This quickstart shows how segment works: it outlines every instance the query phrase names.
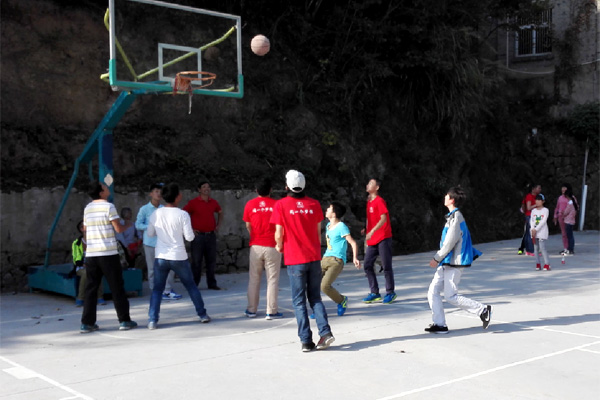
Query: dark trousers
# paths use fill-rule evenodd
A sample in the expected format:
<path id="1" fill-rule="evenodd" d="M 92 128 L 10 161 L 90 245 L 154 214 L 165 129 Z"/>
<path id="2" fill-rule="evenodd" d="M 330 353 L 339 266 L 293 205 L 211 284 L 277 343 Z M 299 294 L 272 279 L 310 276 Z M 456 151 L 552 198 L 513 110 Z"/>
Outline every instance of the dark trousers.
<path id="1" fill-rule="evenodd" d="M 566 224 L 565 223 L 565 228 L 568 241 L 568 246 L 567 250 L 571 251 L 569 252 L 574 252 L 574 237 L 573 233 L 574 225 Z"/>
<path id="2" fill-rule="evenodd" d="M 91 325 L 96 324 L 97 293 L 100 286 L 104 275 L 108 283 L 112 294 L 113 302 L 118 318 L 119 322 L 123 322 L 130 321 L 129 304 L 124 287 L 122 272 L 119 255 L 110 255 L 112 256 L 86 257 L 86 266 L 87 282 L 85 290 L 84 307 L 81 322 L 82 324 Z"/>
<path id="3" fill-rule="evenodd" d="M 524 216 L 525 220 L 524 232 L 519 250 L 524 250 L 527 252 L 532 253 L 534 252 L 533 243 L 530 232 L 530 216 Z"/>
<path id="4" fill-rule="evenodd" d="M 201 280 L 201 275 L 203 260 L 206 265 L 206 274 L 207 284 L 209 288 L 218 286 L 215 278 L 216 260 L 216 254 L 217 250 L 216 241 L 216 236 L 214 232 L 208 233 L 196 233 L 195 237 L 191 244 L 192 262 L 191 264 L 194 281 L 197 286 Z"/>
<path id="5" fill-rule="evenodd" d="M 386 283 L 386 293 L 388 294 L 394 292 L 395 288 L 394 276 L 392 268 L 392 238 L 386 238 L 375 245 L 367 247 L 364 260 L 364 270 L 367 276 L 371 293 L 378 294 L 379 292 L 379 288 L 374 267 L 375 261 L 379 255 L 381 258 L 382 264 L 384 271 L 384 275 Z"/>

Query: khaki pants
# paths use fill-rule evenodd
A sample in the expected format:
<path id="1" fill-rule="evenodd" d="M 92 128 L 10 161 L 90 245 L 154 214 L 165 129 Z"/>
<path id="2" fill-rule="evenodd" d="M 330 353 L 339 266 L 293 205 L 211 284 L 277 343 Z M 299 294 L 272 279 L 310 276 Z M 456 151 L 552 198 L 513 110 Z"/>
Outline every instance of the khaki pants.
<path id="1" fill-rule="evenodd" d="M 342 259 L 335 257 L 324 257 L 321 262 L 322 277 L 321 284 L 321 291 L 333 300 L 337 304 L 341 304 L 344 298 L 332 285 L 342 271 L 344 266 L 344 263 Z"/>
<path id="2" fill-rule="evenodd" d="M 85 289 L 87 281 L 86 271 L 85 267 L 80 269 L 76 271 L 76 273 L 80 278 L 79 286 L 78 288 L 77 299 L 83 301 L 85 297 Z M 100 284 L 98 291 L 97 298 L 102 300 L 103 296 L 103 284 Z"/>
<path id="3" fill-rule="evenodd" d="M 267 302 L 266 313 L 270 314 L 274 314 L 278 312 L 278 302 L 279 280 L 281 264 L 281 254 L 275 248 L 255 245 L 250 247 L 249 260 L 248 306 L 247 307 L 248 312 L 256 313 L 258 308 L 261 278 L 263 271 L 266 271 L 267 289 Z"/>

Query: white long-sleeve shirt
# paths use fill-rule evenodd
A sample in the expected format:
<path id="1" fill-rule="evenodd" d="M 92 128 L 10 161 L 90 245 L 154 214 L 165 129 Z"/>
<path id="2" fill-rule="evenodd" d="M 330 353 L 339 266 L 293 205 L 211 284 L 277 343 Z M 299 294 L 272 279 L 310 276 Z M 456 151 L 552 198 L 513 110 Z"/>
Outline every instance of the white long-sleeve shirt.
<path id="1" fill-rule="evenodd" d="M 191 242 L 194 238 L 194 233 L 192 229 L 190 217 L 188 213 L 176 207 L 163 207 L 155 211 L 150 218 L 148 225 L 147 232 L 149 236 L 157 236 L 157 242 L 155 250 L 155 257 L 167 260 L 179 261 L 188 259 L 187 253 L 185 247 L 184 239 Z"/>
<path id="2" fill-rule="evenodd" d="M 535 238 L 544 240 L 548 239 L 549 232 L 547 222 L 549 214 L 549 210 L 544 207 L 541 209 L 536 208 L 532 209 L 531 214 L 530 224 L 531 228 L 536 230 Z"/>

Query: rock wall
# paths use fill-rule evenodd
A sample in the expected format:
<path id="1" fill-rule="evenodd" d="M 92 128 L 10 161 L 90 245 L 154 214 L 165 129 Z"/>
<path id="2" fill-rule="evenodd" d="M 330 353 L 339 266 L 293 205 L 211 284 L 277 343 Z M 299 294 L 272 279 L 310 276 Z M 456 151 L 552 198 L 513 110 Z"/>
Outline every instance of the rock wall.
<path id="1" fill-rule="evenodd" d="M 2 290 L 27 290 L 26 274 L 27 266 L 44 264 L 47 236 L 65 192 L 64 188 L 58 187 L 50 190 L 33 189 L 18 193 L 14 192 L 1 194 L 2 211 L 0 237 L 2 245 L 0 256 L 2 268 Z M 243 209 L 246 202 L 256 195 L 250 191 L 214 191 L 213 196 L 220 204 L 224 211 L 224 217 L 218 237 L 218 245 L 217 272 L 222 273 L 248 269 L 248 234 L 242 221 Z M 78 234 L 75 226 L 82 218 L 83 209 L 89 202 L 89 197 L 84 193 L 73 190 L 59 221 L 52 239 L 50 264 L 71 263 L 71 244 Z M 148 199 L 144 193 L 136 193 L 123 194 L 115 193 L 114 203 L 120 213 L 121 207 L 131 207 L 135 216 L 140 207 L 147 203 Z M 183 205 L 196 195 L 187 189 L 182 200 Z"/>

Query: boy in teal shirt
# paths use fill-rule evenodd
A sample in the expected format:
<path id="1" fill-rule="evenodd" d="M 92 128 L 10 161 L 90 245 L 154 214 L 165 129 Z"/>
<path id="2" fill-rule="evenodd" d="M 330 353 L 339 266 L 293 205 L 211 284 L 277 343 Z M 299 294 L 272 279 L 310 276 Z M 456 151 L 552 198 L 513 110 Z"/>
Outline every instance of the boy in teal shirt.
<path id="1" fill-rule="evenodd" d="M 347 308 L 347 297 L 340 294 L 332 285 L 340 273 L 341 273 L 346 262 L 347 245 L 350 243 L 353 255 L 353 262 L 357 269 L 360 269 L 360 262 L 357 258 L 357 246 L 355 240 L 351 237 L 349 228 L 340 220 L 345 213 L 346 209 L 343 205 L 337 202 L 332 202 L 326 211 L 325 217 L 329 220 L 326 227 L 326 235 L 327 249 L 321 262 L 322 276 L 321 287 L 321 291 L 333 300 L 338 306 L 337 312 L 339 316 L 343 315 Z"/>

